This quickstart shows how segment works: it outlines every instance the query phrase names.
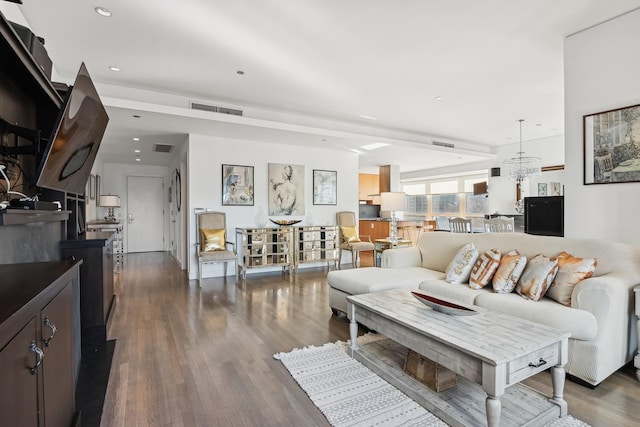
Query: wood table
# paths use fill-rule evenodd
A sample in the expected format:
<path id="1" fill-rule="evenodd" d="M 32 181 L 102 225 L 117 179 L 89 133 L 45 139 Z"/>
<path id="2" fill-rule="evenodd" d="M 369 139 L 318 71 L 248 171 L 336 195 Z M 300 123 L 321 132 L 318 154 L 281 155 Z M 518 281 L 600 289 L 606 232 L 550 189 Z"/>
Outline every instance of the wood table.
<path id="1" fill-rule="evenodd" d="M 414 243 L 410 240 L 404 239 L 398 239 L 395 245 L 387 238 L 382 239 L 374 239 L 375 253 L 375 260 L 376 266 L 380 266 L 381 255 L 385 250 L 393 248 L 410 247 Z"/>
<path id="2" fill-rule="evenodd" d="M 467 316 L 456 316 L 435 311 L 415 299 L 407 288 L 388 291 L 348 296 L 352 355 L 452 426 L 481 425 L 486 422 L 488 426 L 509 425 L 541 425 L 567 414 L 567 404 L 563 397 L 563 393 L 569 334 L 546 326 L 495 311 L 471 306 L 478 314 Z M 458 374 L 459 379 L 457 387 L 436 394 L 401 371 L 381 353 L 357 344 L 358 322 L 387 337 L 392 341 L 416 352 Z M 550 368 L 552 373 L 553 395 L 550 399 L 518 383 L 534 374 Z M 477 407 L 484 400 L 485 411 Z M 505 401 L 504 412 L 501 400 Z"/>

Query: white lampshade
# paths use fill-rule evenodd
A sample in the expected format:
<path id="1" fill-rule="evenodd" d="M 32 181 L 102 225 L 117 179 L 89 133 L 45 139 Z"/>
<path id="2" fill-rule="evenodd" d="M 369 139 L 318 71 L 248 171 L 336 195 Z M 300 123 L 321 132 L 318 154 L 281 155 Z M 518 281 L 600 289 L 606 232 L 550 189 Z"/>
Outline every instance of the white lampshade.
<path id="1" fill-rule="evenodd" d="M 100 206 L 103 207 L 120 207 L 120 196 L 116 195 L 101 195 L 100 198 Z"/>
<path id="2" fill-rule="evenodd" d="M 405 211 L 405 200 L 406 194 L 403 192 L 382 192 L 380 196 L 381 196 L 381 210 L 386 211 Z"/>

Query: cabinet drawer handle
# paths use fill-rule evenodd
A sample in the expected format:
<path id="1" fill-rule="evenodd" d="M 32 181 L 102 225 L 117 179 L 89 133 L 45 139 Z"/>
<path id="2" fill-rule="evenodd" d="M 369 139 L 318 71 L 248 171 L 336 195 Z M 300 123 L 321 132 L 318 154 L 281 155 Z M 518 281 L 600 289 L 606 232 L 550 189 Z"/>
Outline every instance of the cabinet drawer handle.
<path id="1" fill-rule="evenodd" d="M 530 362 L 528 366 L 533 368 L 537 368 L 546 364 L 547 364 L 547 361 L 542 358 L 541 357 L 536 365 L 536 363 Z"/>
<path id="2" fill-rule="evenodd" d="M 35 375 L 37 371 L 37 367 L 40 366 L 43 360 L 44 356 L 44 354 L 42 350 L 36 346 L 36 344 L 35 340 L 31 342 L 30 347 L 30 351 L 36 353 L 37 357 L 37 361 L 35 365 L 29 369 L 32 375 Z"/>
<path id="3" fill-rule="evenodd" d="M 54 338 L 57 331 L 57 330 L 56 326 L 52 323 L 48 317 L 45 317 L 43 324 L 51 329 L 52 332 L 50 337 L 49 338 L 44 340 L 44 344 L 47 348 L 49 346 L 49 342 Z"/>

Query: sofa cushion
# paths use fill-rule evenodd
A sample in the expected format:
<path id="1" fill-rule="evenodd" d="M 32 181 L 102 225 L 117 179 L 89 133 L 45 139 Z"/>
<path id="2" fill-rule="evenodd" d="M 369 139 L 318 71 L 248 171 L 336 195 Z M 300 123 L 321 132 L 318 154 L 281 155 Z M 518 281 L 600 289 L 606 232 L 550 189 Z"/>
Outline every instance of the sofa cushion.
<path id="1" fill-rule="evenodd" d="M 533 301 L 537 301 L 544 296 L 554 279 L 558 269 L 558 261 L 556 257 L 550 258 L 546 257 L 542 254 L 538 254 L 529 260 L 520 278 L 516 287 L 516 292 L 523 297 Z"/>
<path id="2" fill-rule="evenodd" d="M 546 297 L 536 302 L 525 299 L 514 293 L 509 294 L 479 293 L 475 300 L 475 305 L 482 307 L 499 311 L 521 318 L 533 321 L 571 333 L 571 338 L 579 340 L 592 340 L 596 338 L 598 327 L 595 316 L 589 311 L 564 306 Z"/>
<path id="3" fill-rule="evenodd" d="M 444 279 L 444 273 L 419 267 L 397 268 L 399 269 L 389 268 L 366 267 L 357 269 L 345 270 L 338 270 L 330 271 L 327 276 L 327 281 L 330 286 L 351 295 L 355 295 L 360 294 L 398 288 L 406 288 L 417 289 L 419 284 L 424 280 L 433 279 Z"/>
<path id="4" fill-rule="evenodd" d="M 520 276 L 526 266 L 527 258 L 519 253 L 517 250 L 511 250 L 501 258 L 500 264 L 493 278 L 493 290 L 497 293 L 511 293 L 516 286 Z"/>
<path id="5" fill-rule="evenodd" d="M 427 280 L 419 283 L 419 289 L 426 291 L 438 297 L 448 298 L 467 304 L 474 304 L 476 296 L 482 293 L 492 292 L 489 288 L 473 289 L 469 288 L 466 284 L 459 284 L 449 283 L 444 280 Z"/>
<path id="6" fill-rule="evenodd" d="M 462 283 L 467 282 L 472 269 L 478 257 L 478 252 L 473 243 L 467 243 L 458 251 L 449 264 L 446 270 L 446 281 L 450 283 Z"/>
<path id="7" fill-rule="evenodd" d="M 592 276 L 597 265 L 597 259 L 593 258 L 583 258 L 575 257 L 567 252 L 563 252 L 557 256 L 558 262 L 558 271 L 553 283 L 546 293 L 548 297 L 564 305 L 571 306 L 571 295 L 576 285 L 581 281 Z"/>
<path id="8" fill-rule="evenodd" d="M 498 249 L 494 249 L 484 252 L 479 256 L 471 272 L 469 280 L 469 287 L 473 289 L 481 289 L 490 283 L 500 263 L 501 255 L 501 251 Z"/>

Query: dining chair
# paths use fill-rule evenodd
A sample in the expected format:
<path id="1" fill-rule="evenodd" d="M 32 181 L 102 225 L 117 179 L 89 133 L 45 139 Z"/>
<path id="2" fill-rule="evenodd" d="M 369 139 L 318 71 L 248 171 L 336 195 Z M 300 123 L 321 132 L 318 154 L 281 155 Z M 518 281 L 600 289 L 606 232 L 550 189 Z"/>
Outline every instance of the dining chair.
<path id="1" fill-rule="evenodd" d="M 375 246 L 369 236 L 358 236 L 357 226 L 355 218 L 355 213 L 351 211 L 341 211 L 336 213 L 336 220 L 339 230 L 339 252 L 338 256 L 339 260 L 338 264 L 338 268 L 340 268 L 343 250 L 350 251 L 352 254 L 352 267 L 357 269 L 358 263 L 358 256 L 361 251 L 371 251 L 373 256 L 375 257 Z"/>
<path id="2" fill-rule="evenodd" d="M 198 261 L 198 282 L 200 287 L 202 280 L 202 268 L 204 264 L 224 263 L 224 276 L 227 276 L 227 266 L 229 262 L 233 262 L 235 271 L 236 283 L 238 279 L 237 256 L 235 244 L 226 240 L 226 216 L 225 212 L 207 211 L 196 212 L 196 220 L 198 233 L 196 244 L 196 249 Z"/>
<path id="3" fill-rule="evenodd" d="M 461 218 L 455 217 L 457 218 L 449 218 L 449 228 L 452 233 L 472 233 L 473 231 L 471 221 L 470 219 Z"/>
<path id="4" fill-rule="evenodd" d="M 501 216 L 494 218 L 484 220 L 484 228 L 485 232 L 493 233 L 498 232 L 514 232 L 514 218 L 510 217 Z"/>

